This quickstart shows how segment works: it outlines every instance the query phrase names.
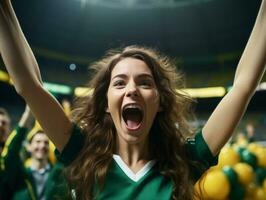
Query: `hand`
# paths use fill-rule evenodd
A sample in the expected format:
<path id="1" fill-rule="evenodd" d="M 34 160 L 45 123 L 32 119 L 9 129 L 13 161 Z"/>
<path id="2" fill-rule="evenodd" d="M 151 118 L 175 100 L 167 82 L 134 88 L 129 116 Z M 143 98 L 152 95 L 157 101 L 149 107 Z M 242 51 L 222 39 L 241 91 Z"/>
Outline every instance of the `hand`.
<path id="1" fill-rule="evenodd" d="M 19 122 L 19 126 L 21 127 L 25 127 L 29 128 L 34 120 L 34 118 L 32 114 L 28 105 L 26 105 L 25 109 Z"/>

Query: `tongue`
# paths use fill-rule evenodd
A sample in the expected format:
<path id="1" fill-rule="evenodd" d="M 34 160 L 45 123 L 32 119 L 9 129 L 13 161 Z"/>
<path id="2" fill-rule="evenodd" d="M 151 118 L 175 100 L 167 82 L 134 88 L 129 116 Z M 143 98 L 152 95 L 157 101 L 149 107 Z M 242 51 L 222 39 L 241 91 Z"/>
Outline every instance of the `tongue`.
<path id="1" fill-rule="evenodd" d="M 130 114 L 126 116 L 128 117 L 127 118 L 126 122 L 127 126 L 131 129 L 135 129 L 138 128 L 139 125 L 141 121 L 141 116 L 138 114 Z"/>
<path id="2" fill-rule="evenodd" d="M 131 129 L 136 129 L 138 127 L 139 123 L 131 120 L 127 120 L 127 126 Z"/>

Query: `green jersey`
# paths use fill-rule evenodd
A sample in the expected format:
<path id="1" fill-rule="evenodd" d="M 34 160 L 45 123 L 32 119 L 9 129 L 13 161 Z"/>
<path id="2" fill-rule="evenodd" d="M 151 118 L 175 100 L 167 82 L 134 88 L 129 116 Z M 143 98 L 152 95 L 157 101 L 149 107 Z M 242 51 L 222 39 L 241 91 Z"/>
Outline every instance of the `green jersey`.
<path id="1" fill-rule="evenodd" d="M 126 200 L 131 199 L 138 200 L 155 199 L 166 200 L 171 199 L 173 187 L 173 183 L 172 180 L 166 177 L 161 174 L 156 160 L 149 161 L 139 172 L 135 173 L 126 165 L 119 155 L 113 155 L 113 160 L 110 168 L 107 174 L 103 190 L 99 191 L 96 184 L 93 189 L 94 193 L 94 197 L 98 200 Z M 217 164 L 217 156 L 214 157 L 211 153 L 203 137 L 201 132 L 197 133 L 195 138 L 191 138 L 187 140 L 186 146 L 188 154 L 192 160 L 196 161 L 200 164 L 196 166 L 190 166 L 191 172 L 195 181 L 199 179 L 202 174 L 211 166 Z M 76 158 L 84 143 L 84 136 L 78 128 L 74 126 L 73 132 L 71 137 L 61 154 L 56 149 L 56 154 L 59 160 L 67 165 L 71 163 Z"/>

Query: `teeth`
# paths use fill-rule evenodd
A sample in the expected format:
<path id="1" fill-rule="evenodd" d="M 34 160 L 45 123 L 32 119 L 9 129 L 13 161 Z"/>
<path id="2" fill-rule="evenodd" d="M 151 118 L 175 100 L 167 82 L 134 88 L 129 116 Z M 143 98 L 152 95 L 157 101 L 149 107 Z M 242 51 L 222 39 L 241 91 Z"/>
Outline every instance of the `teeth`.
<path id="1" fill-rule="evenodd" d="M 129 104 L 125 106 L 124 109 L 124 110 L 128 108 L 136 108 L 140 110 L 142 110 L 140 106 L 135 104 Z"/>

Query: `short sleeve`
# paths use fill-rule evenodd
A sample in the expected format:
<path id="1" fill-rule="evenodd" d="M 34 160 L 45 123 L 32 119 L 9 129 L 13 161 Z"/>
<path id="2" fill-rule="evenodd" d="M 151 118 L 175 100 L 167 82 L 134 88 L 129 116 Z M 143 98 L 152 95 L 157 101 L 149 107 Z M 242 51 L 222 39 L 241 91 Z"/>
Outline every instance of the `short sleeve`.
<path id="1" fill-rule="evenodd" d="M 72 131 L 71 136 L 68 142 L 61 153 L 57 150 L 59 149 L 55 149 L 55 154 L 58 161 L 62 163 L 66 166 L 72 163 L 77 157 L 84 145 L 85 136 L 84 135 L 79 127 L 75 124 L 73 124 L 73 128 Z"/>
<path id="2" fill-rule="evenodd" d="M 218 161 L 218 155 L 214 156 L 212 154 L 208 146 L 203 137 L 202 132 L 203 131 L 199 131 L 195 136 L 195 138 L 188 138 L 186 142 L 186 150 L 190 160 L 190 167 L 194 180 L 197 181 L 201 176 L 204 172 L 212 166 L 216 165 Z"/>

